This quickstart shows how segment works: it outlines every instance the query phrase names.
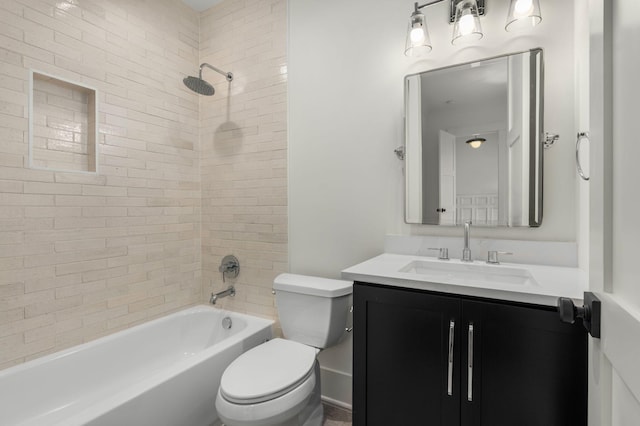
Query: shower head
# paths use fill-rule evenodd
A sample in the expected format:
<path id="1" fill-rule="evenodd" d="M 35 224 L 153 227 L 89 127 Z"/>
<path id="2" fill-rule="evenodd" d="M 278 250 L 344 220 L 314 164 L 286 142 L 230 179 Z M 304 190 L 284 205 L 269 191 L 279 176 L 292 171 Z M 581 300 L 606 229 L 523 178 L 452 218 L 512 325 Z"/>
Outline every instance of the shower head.
<path id="1" fill-rule="evenodd" d="M 189 76 L 183 79 L 183 83 L 191 90 L 199 94 L 207 96 L 212 96 L 215 92 L 215 90 L 211 84 L 202 79 L 202 71 L 203 67 L 207 67 L 225 76 L 230 83 L 233 79 L 233 74 L 230 72 L 225 72 L 206 63 L 200 65 L 199 73 L 199 77 Z"/>
<path id="2" fill-rule="evenodd" d="M 216 92 L 213 86 L 204 80 L 200 78 L 192 76 L 189 76 L 183 79 L 183 83 L 190 89 L 195 92 L 202 95 L 211 96 Z"/>

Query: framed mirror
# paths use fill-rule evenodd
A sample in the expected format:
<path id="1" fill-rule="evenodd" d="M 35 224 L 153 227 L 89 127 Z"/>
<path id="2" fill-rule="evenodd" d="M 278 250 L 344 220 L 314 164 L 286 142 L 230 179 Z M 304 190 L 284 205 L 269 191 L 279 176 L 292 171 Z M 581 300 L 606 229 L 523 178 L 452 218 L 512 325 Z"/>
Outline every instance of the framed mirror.
<path id="1" fill-rule="evenodd" d="M 477 226 L 535 227 L 542 224 L 543 134 L 543 57 L 541 48 L 528 51 L 405 76 L 405 219 L 407 223 L 456 226 L 468 221 Z"/>

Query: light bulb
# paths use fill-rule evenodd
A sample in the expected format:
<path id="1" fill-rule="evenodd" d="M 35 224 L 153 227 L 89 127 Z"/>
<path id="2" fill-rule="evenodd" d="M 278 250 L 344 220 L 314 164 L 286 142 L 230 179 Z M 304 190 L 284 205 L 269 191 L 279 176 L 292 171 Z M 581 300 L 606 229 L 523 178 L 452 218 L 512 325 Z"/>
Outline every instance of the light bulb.
<path id="1" fill-rule="evenodd" d="M 465 142 L 473 149 L 478 149 L 486 140 L 487 139 L 477 136 L 479 135 L 473 135 L 475 136 Z"/>
<path id="2" fill-rule="evenodd" d="M 533 0 L 518 0 L 515 5 L 514 8 L 514 15 L 517 17 L 521 17 L 528 16 L 531 11 L 533 7 Z"/>
<path id="3" fill-rule="evenodd" d="M 475 28 L 473 14 L 469 13 L 460 18 L 459 23 L 459 30 L 461 35 L 464 36 L 471 34 Z"/>
<path id="4" fill-rule="evenodd" d="M 511 0 L 509 11 L 505 28 L 506 31 L 515 31 L 522 30 L 533 27 L 540 23 L 542 19 L 540 12 L 539 0 Z"/>
<path id="5" fill-rule="evenodd" d="M 424 41 L 425 37 L 424 31 L 422 27 L 416 27 L 411 30 L 410 35 L 411 42 L 414 44 L 420 43 L 420 42 Z"/>

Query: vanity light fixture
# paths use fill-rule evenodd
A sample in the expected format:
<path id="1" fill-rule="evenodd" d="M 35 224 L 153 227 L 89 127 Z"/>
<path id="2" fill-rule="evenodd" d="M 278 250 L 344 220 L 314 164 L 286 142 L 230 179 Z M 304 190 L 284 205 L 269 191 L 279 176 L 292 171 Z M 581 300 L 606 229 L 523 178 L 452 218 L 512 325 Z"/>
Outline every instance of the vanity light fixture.
<path id="1" fill-rule="evenodd" d="M 540 10 L 539 0 L 511 0 L 505 28 L 506 31 L 515 31 L 534 27 L 542 21 L 542 18 Z"/>
<path id="2" fill-rule="evenodd" d="M 480 135 L 475 135 L 470 139 L 465 142 L 472 148 L 476 149 L 480 147 L 487 140 L 484 138 L 478 136 Z"/>
<path id="3" fill-rule="evenodd" d="M 414 5 L 414 11 L 410 16 L 406 39 L 405 52 L 405 56 L 419 56 L 427 53 L 431 51 L 432 47 L 424 14 L 419 10 L 425 7 L 442 1 L 444 0 L 437 0 L 437 1 L 420 5 L 416 2 Z"/>
<path id="4" fill-rule="evenodd" d="M 455 7 L 455 16 L 452 40 L 452 44 L 456 45 L 467 42 L 480 40 L 483 36 L 483 34 L 480 23 L 478 5 L 476 0 L 460 0 Z"/>
<path id="5" fill-rule="evenodd" d="M 480 24 L 479 17 L 485 15 L 485 0 L 448 0 L 450 3 L 449 18 L 449 22 L 454 24 L 454 32 L 452 38 L 452 43 L 456 44 L 465 40 L 478 40 L 483 36 Z M 417 56 L 425 54 L 432 50 L 432 46 L 428 30 L 425 16 L 420 9 L 442 2 L 446 0 L 431 0 L 424 4 L 414 3 L 414 10 L 410 16 L 406 39 L 405 52 L 405 56 Z"/>

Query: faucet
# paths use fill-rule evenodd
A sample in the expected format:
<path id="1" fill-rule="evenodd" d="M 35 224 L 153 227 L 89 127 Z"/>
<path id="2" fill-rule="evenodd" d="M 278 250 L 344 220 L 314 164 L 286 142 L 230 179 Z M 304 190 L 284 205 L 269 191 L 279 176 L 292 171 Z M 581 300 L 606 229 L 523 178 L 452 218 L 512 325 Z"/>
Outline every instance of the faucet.
<path id="1" fill-rule="evenodd" d="M 230 285 L 226 290 L 216 293 L 212 293 L 210 300 L 210 303 L 215 305 L 217 301 L 219 298 L 223 298 L 229 296 L 235 296 L 236 292 L 234 286 Z"/>
<path id="2" fill-rule="evenodd" d="M 471 221 L 468 221 L 464 222 L 464 246 L 463 250 L 462 259 L 460 259 L 464 262 L 471 262 L 473 261 L 471 257 L 471 251 L 469 247 L 470 239 L 470 227 L 472 223 Z"/>
<path id="3" fill-rule="evenodd" d="M 236 278 L 239 274 L 240 269 L 240 265 L 238 260 L 235 256 L 231 255 L 226 255 L 222 260 L 221 264 L 218 269 L 222 274 L 223 282 L 226 282 L 226 277 L 232 278 Z"/>

